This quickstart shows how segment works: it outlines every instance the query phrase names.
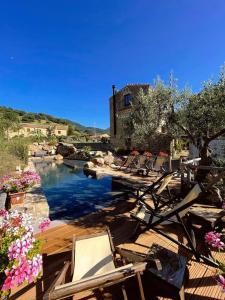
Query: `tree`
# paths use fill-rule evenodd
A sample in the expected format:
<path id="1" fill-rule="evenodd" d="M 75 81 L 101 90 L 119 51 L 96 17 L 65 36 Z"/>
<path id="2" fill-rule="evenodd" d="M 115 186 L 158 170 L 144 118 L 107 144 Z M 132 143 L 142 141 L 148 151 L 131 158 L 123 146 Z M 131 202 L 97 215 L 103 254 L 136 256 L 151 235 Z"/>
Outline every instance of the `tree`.
<path id="1" fill-rule="evenodd" d="M 157 78 L 153 86 L 146 92 L 141 89 L 137 94 L 134 100 L 131 104 L 131 108 L 132 108 L 128 114 L 122 117 L 124 126 L 124 131 L 137 145 L 150 144 L 153 138 L 157 138 L 161 127 L 167 123 L 170 115 L 171 109 L 178 95 L 177 90 L 175 86 L 175 81 L 171 74 L 169 85 L 164 84 L 160 78 Z"/>
<path id="2" fill-rule="evenodd" d="M 179 101 L 174 105 L 173 105 L 169 121 L 177 132 L 185 134 L 198 150 L 201 158 L 201 164 L 205 165 L 209 165 L 211 161 L 211 152 L 209 148 L 210 142 L 225 134 L 225 74 L 223 69 L 217 82 L 207 81 L 209 82 L 204 83 L 203 88 L 200 93 L 194 94 L 188 93 L 179 98 Z"/>
<path id="3" fill-rule="evenodd" d="M 125 129 L 133 140 L 139 140 L 139 144 L 145 142 L 151 137 L 155 135 L 160 124 L 165 124 L 167 129 L 168 134 L 174 137 L 186 136 L 189 140 L 199 151 L 202 165 L 210 165 L 212 161 L 209 146 L 210 142 L 219 137 L 225 134 L 225 73 L 223 68 L 216 83 L 209 81 L 204 84 L 202 90 L 196 94 L 191 93 L 187 88 L 179 92 L 176 86 L 176 82 L 171 75 L 168 86 L 158 79 L 152 89 L 150 89 L 146 95 L 143 91 L 140 91 L 132 106 L 133 108 L 124 121 Z"/>
<path id="4" fill-rule="evenodd" d="M 19 123 L 19 119 L 18 114 L 12 111 L 5 111 L 1 114 L 0 119 L 0 132 L 2 136 L 6 136 L 8 140 L 9 139 L 9 135 L 10 131 L 15 131 L 19 129 L 20 127 Z"/>
<path id="5" fill-rule="evenodd" d="M 68 126 L 67 134 L 68 136 L 72 136 L 74 133 L 74 126 L 70 124 Z"/>

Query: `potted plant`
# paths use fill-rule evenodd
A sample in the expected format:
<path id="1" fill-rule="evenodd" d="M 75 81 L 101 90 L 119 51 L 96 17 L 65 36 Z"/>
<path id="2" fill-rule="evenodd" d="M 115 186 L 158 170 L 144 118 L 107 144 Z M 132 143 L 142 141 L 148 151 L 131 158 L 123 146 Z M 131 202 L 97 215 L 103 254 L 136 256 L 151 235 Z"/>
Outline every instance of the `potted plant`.
<path id="1" fill-rule="evenodd" d="M 24 202 L 25 196 L 25 192 L 30 188 L 36 184 L 40 182 L 40 176 L 35 172 L 30 171 L 26 171 L 19 174 L 13 175 L 7 175 L 1 178 L 0 183 L 0 190 L 7 193 L 11 205 L 13 205 L 20 204 Z"/>
<path id="2" fill-rule="evenodd" d="M 41 276 L 42 270 L 42 256 L 40 253 L 41 241 L 36 239 L 35 238 L 31 221 L 32 221 L 31 215 L 15 210 L 8 211 L 4 210 L 0 210 L 0 299 L 7 299 L 11 292 L 11 290 L 25 283 L 31 283 Z M 43 219 L 38 228 L 42 231 L 50 224 L 50 219 Z"/>

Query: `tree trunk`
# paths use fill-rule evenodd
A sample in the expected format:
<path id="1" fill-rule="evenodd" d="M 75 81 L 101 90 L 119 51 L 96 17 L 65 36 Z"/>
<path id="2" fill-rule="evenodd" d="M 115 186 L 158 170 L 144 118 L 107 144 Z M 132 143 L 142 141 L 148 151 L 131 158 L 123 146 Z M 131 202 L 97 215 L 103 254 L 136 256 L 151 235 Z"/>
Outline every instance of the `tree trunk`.
<path id="1" fill-rule="evenodd" d="M 199 149 L 200 158 L 201 156 L 200 166 L 210 166 L 212 165 L 212 161 L 211 152 L 208 147 L 208 143 L 206 142 L 204 142 L 204 143 L 200 150 Z M 209 174 L 210 170 L 206 170 L 198 169 L 196 177 L 196 180 L 201 182 L 206 180 L 207 175 Z"/>

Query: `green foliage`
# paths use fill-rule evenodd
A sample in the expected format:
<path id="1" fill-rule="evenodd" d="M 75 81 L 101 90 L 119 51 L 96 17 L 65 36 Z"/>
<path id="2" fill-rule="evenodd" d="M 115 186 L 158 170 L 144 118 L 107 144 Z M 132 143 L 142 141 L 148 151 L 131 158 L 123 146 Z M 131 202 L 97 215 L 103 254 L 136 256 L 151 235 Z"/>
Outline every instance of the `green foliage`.
<path id="1" fill-rule="evenodd" d="M 75 122 L 66 119 L 60 118 L 55 117 L 47 114 L 41 113 L 32 113 L 5 107 L 1 106 L 0 107 L 0 116 L 4 113 L 13 113 L 15 117 L 19 119 L 20 122 L 31 123 L 35 122 L 38 123 L 38 122 L 53 123 L 73 126 L 74 130 L 83 132 L 83 131 L 87 130 L 89 132 L 93 132 L 93 128 L 91 127 L 87 127 Z M 108 133 L 109 129 L 104 130 L 104 129 L 95 128 L 96 133 Z"/>
<path id="2" fill-rule="evenodd" d="M 5 137 L 9 138 L 9 131 L 14 131 L 19 129 L 19 118 L 17 114 L 13 111 L 0 111 L 0 135 L 3 136 L 7 136 Z"/>
<path id="3" fill-rule="evenodd" d="M 145 93 L 141 88 L 136 97 L 131 105 L 133 109 L 131 111 L 127 116 L 123 117 L 124 132 L 129 135 L 136 144 L 138 146 L 149 141 L 152 137 L 156 136 L 161 127 L 166 121 L 169 113 L 174 102 L 177 97 L 177 91 L 171 79 L 170 85 L 166 85 L 158 78 L 155 82 L 154 86 Z"/>
<path id="4" fill-rule="evenodd" d="M 73 136 L 74 134 L 74 126 L 70 124 L 68 127 L 67 135 L 69 136 Z"/>
<path id="5" fill-rule="evenodd" d="M 87 155 L 89 155 L 91 150 L 91 147 L 87 146 L 84 146 L 83 148 L 83 152 Z"/>
<path id="6" fill-rule="evenodd" d="M 218 79 L 216 82 L 209 81 L 204 83 L 201 92 L 194 94 L 187 89 L 180 91 L 177 87 L 173 76 L 170 76 L 169 84 L 165 84 L 160 79 L 156 80 L 155 85 L 146 93 L 140 91 L 132 105 L 134 108 L 129 115 L 124 118 L 124 131 L 138 144 L 146 143 L 150 137 L 154 137 L 160 125 L 165 125 L 168 134 L 176 138 L 185 136 L 198 148 L 203 162 L 203 158 L 209 155 L 208 150 L 208 146 L 210 142 L 220 136 L 225 134 L 225 67 L 223 67 Z"/>
<path id="7" fill-rule="evenodd" d="M 20 159 L 24 164 L 27 164 L 28 160 L 28 147 L 29 139 L 19 137 L 11 140 L 9 140 L 8 145 L 8 149 L 10 154 L 14 155 Z"/>

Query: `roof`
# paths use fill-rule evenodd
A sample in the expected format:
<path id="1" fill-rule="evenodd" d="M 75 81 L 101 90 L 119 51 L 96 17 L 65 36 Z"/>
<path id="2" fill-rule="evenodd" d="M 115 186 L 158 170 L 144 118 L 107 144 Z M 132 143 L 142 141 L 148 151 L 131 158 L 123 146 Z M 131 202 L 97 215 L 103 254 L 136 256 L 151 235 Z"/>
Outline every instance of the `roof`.
<path id="1" fill-rule="evenodd" d="M 22 128 L 23 127 L 29 128 L 40 129 L 38 128 L 43 129 L 47 129 L 52 126 L 56 127 L 55 128 L 55 129 L 60 130 L 67 130 L 68 128 L 68 126 L 64 125 L 52 124 L 39 124 L 25 123 L 21 123 Z"/>

